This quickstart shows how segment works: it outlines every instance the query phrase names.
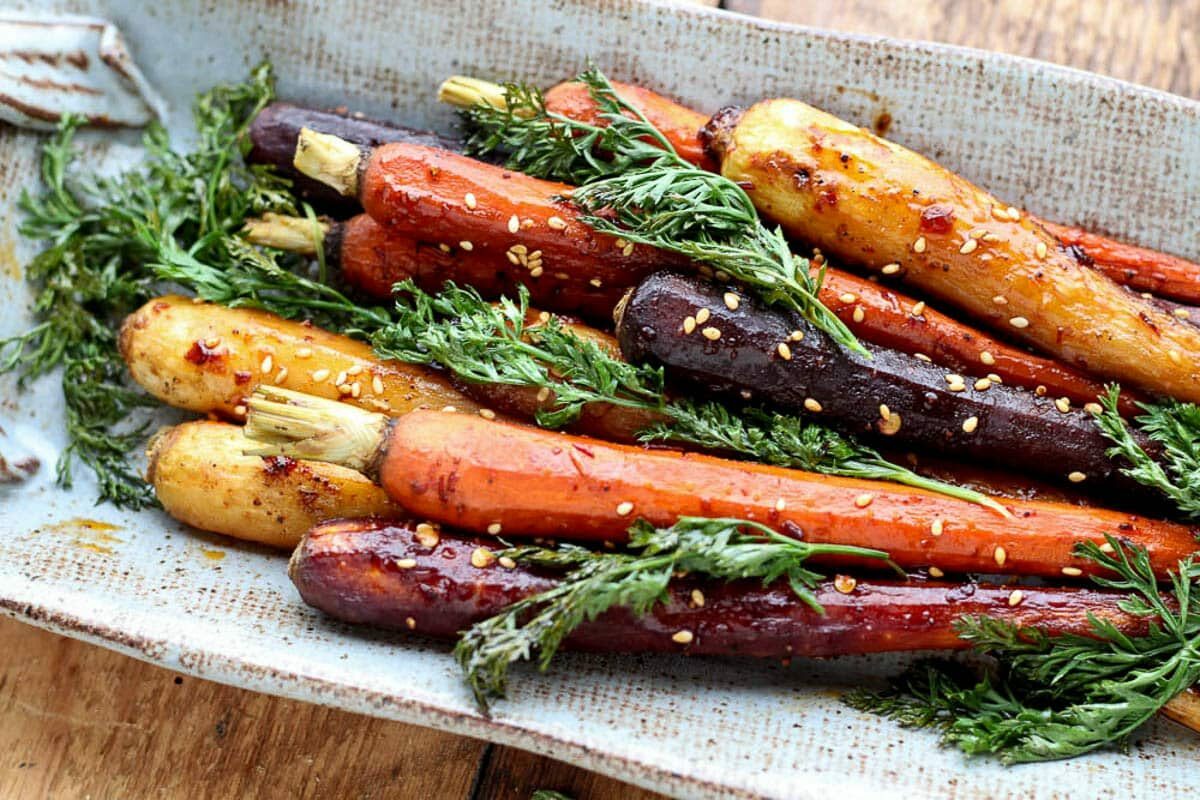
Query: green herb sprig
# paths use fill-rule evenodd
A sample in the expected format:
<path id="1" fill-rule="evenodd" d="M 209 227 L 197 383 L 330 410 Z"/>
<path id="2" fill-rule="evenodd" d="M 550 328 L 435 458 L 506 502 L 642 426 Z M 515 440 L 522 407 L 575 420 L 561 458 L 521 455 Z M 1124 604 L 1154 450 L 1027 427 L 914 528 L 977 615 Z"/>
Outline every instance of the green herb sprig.
<path id="1" fill-rule="evenodd" d="M 128 422 L 135 410 L 154 401 L 128 384 L 117 348 L 117 330 L 123 317 L 160 291 L 163 274 L 156 266 L 182 256 L 219 269 L 242 257 L 229 249 L 232 238 L 247 216 L 272 211 L 296 213 L 286 180 L 241 162 L 239 149 L 248 122 L 274 96 L 270 66 L 261 65 L 244 84 L 217 87 L 199 98 L 193 110 L 198 134 L 196 148 L 184 155 L 173 150 L 163 127 L 152 124 L 143 138 L 146 155 L 143 165 L 114 177 L 72 174 L 73 138 L 82 120 L 68 117 L 43 149 L 41 194 L 23 194 L 21 235 L 49 244 L 28 266 L 27 277 L 37 288 L 33 310 L 38 323 L 27 332 L 0 341 L 0 372 L 16 372 L 23 384 L 61 367 L 70 444 L 57 465 L 60 484 L 71 485 L 73 464 L 80 461 L 97 476 L 101 498 L 132 509 L 153 504 L 152 494 L 130 463 L 130 453 L 139 445 L 145 430 Z"/>
<path id="2" fill-rule="evenodd" d="M 339 331 L 367 333 L 391 321 L 387 308 L 360 306 L 326 283 L 323 274 L 311 279 L 305 259 L 278 251 L 251 247 L 238 235 L 247 218 L 269 212 L 299 214 L 287 180 L 242 160 L 246 129 L 257 113 L 275 97 L 270 65 L 255 67 L 246 83 L 217 87 L 198 98 L 194 110 L 198 144 L 187 154 L 174 151 L 162 126 L 152 125 L 144 137 L 145 159 L 139 166 L 114 177 L 72 174 L 74 134 L 82 120 L 68 118 L 42 149 L 42 193 L 23 195 L 21 234 L 50 245 L 29 264 L 27 278 L 38 288 L 33 308 L 38 323 L 26 332 L 0 342 L 0 373 L 16 372 L 23 384 L 61 367 L 70 444 L 57 464 L 60 485 L 71 485 L 73 464 L 80 461 L 97 476 L 101 498 L 134 510 L 154 503 L 152 492 L 132 464 L 131 456 L 144 440 L 145 427 L 128 422 L 137 409 L 157 402 L 130 384 L 117 347 L 117 330 L 126 315 L 161 292 L 185 290 L 214 303 L 267 310 L 288 318 L 306 318 Z"/>
<path id="3" fill-rule="evenodd" d="M 765 584 L 784 579 L 800 601 L 819 613 L 824 613 L 813 592 L 821 576 L 804 565 L 813 556 L 850 556 L 886 561 L 886 552 L 850 546 L 809 543 L 783 535 L 761 524 L 743 520 L 682 517 L 669 528 L 657 529 L 642 520 L 631 526 L 627 552 L 598 552 L 574 545 L 561 545 L 555 549 L 534 546 L 510 548 L 496 554 L 533 567 L 567 572 L 556 587 L 515 603 L 496 616 L 475 625 L 463 633 L 454 653 L 479 704 L 486 709 L 489 700 L 504 696 L 509 668 L 514 663 L 536 657 L 539 669 L 546 670 L 565 638 L 578 626 L 617 606 L 642 616 L 667 599 L 669 582 L 679 572 L 722 580 L 759 579 Z"/>
<path id="4" fill-rule="evenodd" d="M 569 197 L 584 214 L 583 221 L 595 229 L 632 242 L 683 255 L 753 289 L 766 302 L 796 311 L 841 346 L 870 357 L 851 331 L 817 298 L 825 271 L 812 275 L 809 262 L 792 254 L 782 230 L 764 225 L 746 191 L 734 181 L 688 163 L 636 106 L 621 98 L 609 80 L 598 69 L 590 68 L 576 78 L 587 86 L 603 125 L 574 120 L 548 110 L 539 91 L 523 84 L 506 84 L 503 108 L 483 101 L 464 110 L 469 151 L 479 154 L 502 153 L 509 167 L 535 176 L 556 178 L 581 184 Z"/>
<path id="5" fill-rule="evenodd" d="M 926 661 L 913 665 L 886 693 L 856 692 L 846 697 L 850 705 L 892 717 L 909 727 L 932 727 L 940 730 L 944 741 L 971 755 L 997 755 L 1005 764 L 1070 758 L 1108 746 L 1119 746 L 1174 697 L 1200 680 L 1200 566 L 1191 558 L 1181 561 L 1166 592 L 1159 586 L 1146 551 L 1109 536 L 1106 549 L 1092 542 L 1079 545 L 1075 553 L 1094 562 L 1112 577 L 1093 577 L 1100 586 L 1127 593 L 1118 604 L 1123 612 L 1147 619 L 1150 628 L 1144 636 L 1129 636 L 1101 618 L 1091 618 L 1092 635 L 1049 636 L 1034 628 L 1020 628 L 994 618 L 969 616 L 958 623 L 959 634 L 995 660 L 995 669 L 982 677 L 958 664 Z"/>
<path id="6" fill-rule="evenodd" d="M 528 293 L 522 288 L 517 298 L 490 304 L 472 289 L 447 283 L 438 295 L 427 294 L 409 280 L 398 284 L 394 323 L 378 329 L 371 340 L 377 355 L 406 362 L 438 365 L 468 383 L 518 386 L 553 392 L 554 402 L 536 412 L 539 425 L 557 429 L 577 420 L 587 404 L 603 403 L 647 412 L 648 426 L 640 433 L 644 441 L 666 441 L 718 451 L 775 465 L 837 475 L 890 481 L 933 491 L 1007 513 L 998 502 L 976 491 L 930 479 L 884 459 L 878 452 L 834 431 L 795 416 L 751 408 L 735 412 L 719 403 L 667 398 L 662 368 L 626 362 L 594 342 L 582 339 L 554 317 L 529 323 Z"/>
<path id="7" fill-rule="evenodd" d="M 1110 385 L 1100 400 L 1103 411 L 1094 418 L 1102 433 L 1115 444 L 1106 452 L 1110 458 L 1119 459 L 1129 464 L 1121 471 L 1139 483 L 1162 492 L 1184 516 L 1192 520 L 1200 520 L 1200 409 L 1194 404 L 1167 399 L 1154 403 L 1138 403 L 1144 413 L 1133 420 L 1137 428 L 1151 440 L 1163 446 L 1161 453 L 1157 458 L 1146 452 L 1118 411 L 1119 386 Z"/>

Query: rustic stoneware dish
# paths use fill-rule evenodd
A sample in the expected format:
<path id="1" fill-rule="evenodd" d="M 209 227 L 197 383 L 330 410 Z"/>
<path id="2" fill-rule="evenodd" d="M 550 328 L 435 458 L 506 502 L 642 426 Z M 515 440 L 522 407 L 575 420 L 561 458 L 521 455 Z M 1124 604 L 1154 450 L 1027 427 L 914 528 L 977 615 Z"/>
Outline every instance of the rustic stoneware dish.
<path id="1" fill-rule="evenodd" d="M 1071 797 L 1195 797 L 1196 743 L 1167 722 L 1151 724 L 1128 756 L 1100 755 L 1073 762 L 1006 769 L 939 749 L 930 734 L 907 731 L 839 705 L 838 689 L 894 669 L 894 661 L 860 659 L 789 666 L 705 659 L 563 657 L 546 677 L 519 669 L 510 696 L 487 720 L 477 713 L 445 646 L 333 624 L 302 605 L 285 574 L 285 556 L 188 531 L 159 513 L 125 514 L 93 504 L 94 488 L 82 475 L 72 492 L 54 488 L 52 465 L 65 440 L 56 380 L 43 381 L 24 394 L 0 379 L 0 422 L 13 440 L 38 454 L 44 466 L 34 480 L 0 490 L 0 609 L 19 619 L 212 680 L 489 739 L 547 754 L 670 794 L 687 796 L 1052 798 Z M 119 23 L 148 78 L 170 102 L 172 130 L 188 131 L 190 97 L 218 81 L 241 79 L 258 59 L 274 60 L 283 97 L 321 106 L 343 105 L 407 124 L 448 129 L 453 116 L 433 100 L 438 81 L 454 72 L 497 78 L 520 76 L 547 86 L 574 73 L 590 57 L 616 78 L 646 84 L 704 110 L 772 95 L 798 97 L 866 126 L 889 123 L 888 135 L 985 185 L 1009 201 L 1060 222 L 1080 223 L 1193 258 L 1200 257 L 1200 104 L 1101 77 L 1002 55 L 785 27 L 703 10 L 631 0 L 412 0 L 394 3 L 242 0 L 196 4 L 182 0 L 42 3 L 29 8 L 104 15 Z M 1 131 L 0 337 L 29 324 L 27 292 L 18 267 L 34 250 L 16 236 L 15 198 L 36 181 L 37 134 Z M 92 134 L 83 139 L 95 161 L 118 166 L 135 156 L 134 137 Z"/>

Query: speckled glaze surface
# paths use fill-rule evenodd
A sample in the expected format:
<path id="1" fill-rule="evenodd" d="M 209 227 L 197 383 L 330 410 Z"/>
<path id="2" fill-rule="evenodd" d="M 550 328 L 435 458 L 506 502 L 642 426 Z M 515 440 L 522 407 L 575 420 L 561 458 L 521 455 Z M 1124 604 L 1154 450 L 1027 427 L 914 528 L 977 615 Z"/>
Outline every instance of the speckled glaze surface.
<path id="1" fill-rule="evenodd" d="M 8 378 L 0 379 L 0 427 L 44 463 L 33 481 L 0 489 L 0 609 L 14 617 L 209 679 L 525 747 L 678 796 L 986 798 L 1194 798 L 1196 739 L 1167 723 L 1149 725 L 1128 756 L 1100 755 L 1073 762 L 1006 769 L 938 749 L 932 737 L 846 709 L 836 700 L 840 688 L 889 672 L 896 662 L 880 659 L 764 664 L 681 658 L 563 657 L 548 676 L 520 670 L 509 697 L 488 720 L 478 715 L 445 646 L 333 624 L 301 605 L 285 573 L 285 556 L 188 531 L 159 513 L 125 514 L 93 503 L 94 487 L 81 475 L 73 492 L 54 488 L 52 465 L 65 440 L 56 381 L 41 381 L 22 395 Z M 41 2 L 26 7 L 110 16 L 121 26 L 140 65 L 171 103 L 173 129 L 187 130 L 189 98 L 216 81 L 241 78 L 249 65 L 269 56 L 278 68 L 281 96 L 301 102 L 350 107 L 413 125 L 447 129 L 453 118 L 433 101 L 438 81 L 454 72 L 497 78 L 520 76 L 548 85 L 574 72 L 590 57 L 616 78 L 644 83 L 704 110 L 775 94 L 799 97 L 866 126 L 891 116 L 888 134 L 980 182 L 1007 200 L 1057 221 L 1085 224 L 1193 258 L 1200 256 L 1200 105 L 1179 98 L 1046 64 L 959 49 L 831 34 L 672 5 L 631 0 L 411 0 L 391 3 L 242 0 Z M 37 134 L 0 130 L 0 337 L 27 326 L 29 297 L 18 267 L 33 251 L 16 236 L 15 198 L 36 181 Z M 136 136 L 105 134 L 84 139 L 96 161 L 118 165 L 132 157 Z"/>

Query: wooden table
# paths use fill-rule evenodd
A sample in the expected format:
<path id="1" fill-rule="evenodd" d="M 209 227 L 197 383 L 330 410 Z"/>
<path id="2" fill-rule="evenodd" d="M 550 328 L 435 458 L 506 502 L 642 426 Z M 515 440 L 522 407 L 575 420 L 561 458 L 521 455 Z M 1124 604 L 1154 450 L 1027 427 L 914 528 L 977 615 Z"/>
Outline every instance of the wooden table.
<path id="1" fill-rule="evenodd" d="M 452 735 L 265 696 L 186 677 L 7 620 L 0 620 L 0 797 L 287 797 L 528 798 L 535 788 L 555 788 L 581 800 L 640 799 L 657 795 L 546 758 Z M 1200 0 L 1002 0 L 953 4 L 938 0 L 841 0 L 727 0 L 722 7 L 776 19 L 842 30 L 943 41 L 1031 56 L 1107 74 L 1200 98 Z"/>

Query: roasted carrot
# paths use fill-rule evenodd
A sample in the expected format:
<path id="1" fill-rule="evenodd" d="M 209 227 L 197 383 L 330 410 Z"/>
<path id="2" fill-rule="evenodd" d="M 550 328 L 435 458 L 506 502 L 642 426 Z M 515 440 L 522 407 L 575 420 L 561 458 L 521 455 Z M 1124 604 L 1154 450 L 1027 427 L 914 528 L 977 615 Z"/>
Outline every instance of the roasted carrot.
<path id="1" fill-rule="evenodd" d="M 657 525 L 670 525 L 683 516 L 729 517 L 757 520 L 773 526 L 795 527 L 813 541 L 873 547 L 887 552 L 906 569 L 931 566 L 948 571 L 1074 576 L 1091 571 L 1090 563 L 1071 554 L 1075 544 L 1087 540 L 1103 543 L 1105 533 L 1115 533 L 1145 548 L 1161 575 L 1194 549 L 1193 531 L 1186 526 L 1125 513 L 1044 502 L 1010 501 L 1011 519 L 980 506 L 893 484 L 825 476 L 695 454 L 615 444 L 459 414 L 417 411 L 395 420 L 291 392 L 262 390 L 250 401 L 249 436 L 265 443 L 261 451 L 337 462 L 375 475 L 388 494 L 413 514 L 469 531 L 621 541 L 630 522 L 639 516 Z"/>
<path id="2" fill-rule="evenodd" d="M 147 476 L 164 511 L 177 520 L 200 529 L 281 548 L 293 549 L 303 534 L 320 521 L 342 517 L 399 516 L 402 509 L 377 486 L 360 473 L 333 464 L 297 461 L 292 458 L 247 456 L 242 453 L 248 443 L 240 426 L 210 421 L 194 421 L 158 431 L 147 447 Z"/>
<path id="3" fill-rule="evenodd" d="M 1192 305 L 1200 305 L 1200 265 L 1182 258 L 1130 244 L 1084 230 L 1039 219 L 1037 221 L 1065 246 L 1076 248 L 1091 265 L 1117 282 L 1141 292 L 1147 292 Z"/>
<path id="4" fill-rule="evenodd" d="M 968 615 L 989 615 L 1021 626 L 1039 626 L 1052 635 L 1090 633 L 1089 614 L 1110 621 L 1130 635 L 1145 633 L 1145 620 L 1120 611 L 1118 594 L 1090 588 L 1022 587 L 1018 596 L 1011 586 L 863 580 L 825 580 L 813 593 L 825 612 L 821 615 L 797 600 L 784 580 L 765 587 L 758 581 L 723 583 L 687 578 L 672 580 L 666 601 L 639 618 L 625 609 L 613 609 L 576 629 L 567 641 L 567 648 L 586 651 L 663 652 L 779 658 L 816 657 L 895 651 L 959 649 L 970 645 L 955 634 L 953 621 Z M 454 638 L 469 626 L 503 611 L 509 604 L 556 586 L 556 574 L 520 566 L 506 568 L 492 559 L 472 559 L 480 548 L 494 548 L 494 541 L 410 523 L 369 520 L 345 520 L 318 525 L 302 539 L 288 570 L 304 601 L 339 620 L 409 631 L 440 638 Z M 673 638 L 681 629 L 694 633 L 686 643 Z"/>
<path id="5" fill-rule="evenodd" d="M 715 171 L 718 165 L 705 148 L 699 133 L 708 121 L 709 116 L 679 104 L 651 90 L 631 84 L 613 82 L 613 86 L 621 98 L 639 110 L 664 136 L 684 159 L 703 168 Z M 558 84 L 545 93 L 544 99 L 547 110 L 571 119 L 604 126 L 586 85 L 572 81 Z"/>
<path id="6" fill-rule="evenodd" d="M 366 151 L 343 140 L 305 129 L 298 140 L 295 163 L 302 172 L 359 199 L 367 213 L 389 231 L 400 235 L 503 258 L 526 274 L 521 278 L 527 285 L 562 284 L 579 293 L 612 295 L 611 287 L 667 265 L 682 263 L 679 257 L 597 232 L 579 220 L 576 208 L 564 198 L 572 189 L 569 185 L 540 180 L 441 149 L 403 143 L 388 144 Z"/>
<path id="7" fill-rule="evenodd" d="M 779 99 L 717 114 L 709 126 L 713 150 L 721 158 L 723 176 L 743 184 L 758 209 L 789 232 L 842 260 L 883 271 L 942 300 L 1007 335 L 1098 376 L 1185 401 L 1200 401 L 1200 331 L 1075 261 L 1037 222 L 962 178 L 919 155 L 796 100 Z"/>
<path id="8" fill-rule="evenodd" d="M 202 303 L 178 296 L 167 296 L 152 300 L 129 316 L 122 327 L 119 340 L 121 353 L 135 381 L 158 399 L 178 408 L 240 420 L 245 414 L 244 400 L 263 382 L 398 415 L 417 407 L 443 408 L 448 405 L 470 413 L 482 408 L 439 374 L 425 367 L 377 360 L 368 345 L 303 323 L 285 320 L 269 313 Z"/>

